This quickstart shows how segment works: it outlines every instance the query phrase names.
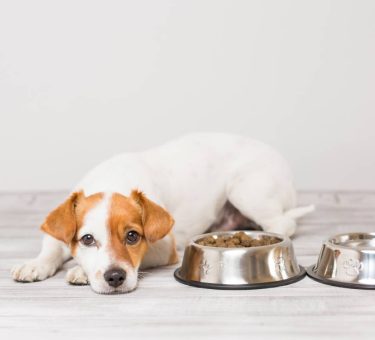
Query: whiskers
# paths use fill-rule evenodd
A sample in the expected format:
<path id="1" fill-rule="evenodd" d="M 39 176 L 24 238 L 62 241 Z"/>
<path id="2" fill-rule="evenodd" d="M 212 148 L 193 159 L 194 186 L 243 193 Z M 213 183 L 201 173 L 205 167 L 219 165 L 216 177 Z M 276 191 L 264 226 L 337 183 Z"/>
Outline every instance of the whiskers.
<path id="1" fill-rule="evenodd" d="M 138 279 L 142 279 L 148 274 L 150 273 L 148 272 L 142 271 L 138 271 Z"/>

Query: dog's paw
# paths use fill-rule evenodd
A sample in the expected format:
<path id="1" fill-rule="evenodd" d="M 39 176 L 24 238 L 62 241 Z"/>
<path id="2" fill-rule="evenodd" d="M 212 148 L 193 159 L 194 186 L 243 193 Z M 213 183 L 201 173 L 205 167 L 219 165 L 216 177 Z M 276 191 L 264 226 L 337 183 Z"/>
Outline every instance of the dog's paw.
<path id="1" fill-rule="evenodd" d="M 31 260 L 23 264 L 14 266 L 11 271 L 12 278 L 16 281 L 23 282 L 27 282 L 42 281 L 55 274 L 58 268 L 54 263 L 52 263 L 35 259 L 36 260 Z"/>
<path id="2" fill-rule="evenodd" d="M 89 283 L 87 275 L 86 275 L 81 266 L 76 266 L 68 270 L 66 277 L 66 281 L 71 284 L 76 285 L 86 285 Z"/>

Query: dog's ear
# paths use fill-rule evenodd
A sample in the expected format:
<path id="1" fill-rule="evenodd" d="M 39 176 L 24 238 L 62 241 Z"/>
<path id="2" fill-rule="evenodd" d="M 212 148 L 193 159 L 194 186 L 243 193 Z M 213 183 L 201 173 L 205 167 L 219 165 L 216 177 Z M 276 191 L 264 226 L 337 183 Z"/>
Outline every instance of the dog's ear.
<path id="1" fill-rule="evenodd" d="M 142 215 L 142 221 L 144 229 L 145 236 L 148 241 L 152 243 L 163 238 L 165 236 L 170 232 L 174 224 L 174 220 L 170 214 L 164 209 L 152 201 L 145 197 L 145 195 L 137 190 L 133 190 L 130 197 L 141 209 Z"/>
<path id="2" fill-rule="evenodd" d="M 75 209 L 79 199 L 83 194 L 82 192 L 77 192 L 72 194 L 68 199 L 49 214 L 44 222 L 41 227 L 43 231 L 57 239 L 66 243 L 66 244 L 70 244 L 76 232 L 77 228 Z"/>

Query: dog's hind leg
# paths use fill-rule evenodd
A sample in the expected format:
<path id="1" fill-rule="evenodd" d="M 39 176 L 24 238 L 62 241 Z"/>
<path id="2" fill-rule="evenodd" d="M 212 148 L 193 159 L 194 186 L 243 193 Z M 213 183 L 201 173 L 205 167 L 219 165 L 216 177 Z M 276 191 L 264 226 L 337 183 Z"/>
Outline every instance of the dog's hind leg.
<path id="1" fill-rule="evenodd" d="M 292 184 L 286 179 L 278 180 L 271 175 L 266 173 L 252 173 L 247 171 L 243 171 L 233 178 L 227 188 L 227 196 L 229 201 L 245 216 L 259 224 L 265 231 L 278 233 L 290 236 L 295 233 L 297 216 L 290 213 L 299 209 L 306 209 L 298 217 L 302 216 L 303 214 L 313 210 L 313 207 L 299 208 L 295 208 L 295 193 Z"/>
<path id="2" fill-rule="evenodd" d="M 45 235 L 43 241 L 42 248 L 38 256 L 34 259 L 28 261 L 23 264 L 14 266 L 11 271 L 12 277 L 14 280 L 22 282 L 29 282 L 45 280 L 47 278 L 54 275 L 59 268 L 71 257 L 70 252 L 66 245 L 62 242 L 48 235 Z"/>

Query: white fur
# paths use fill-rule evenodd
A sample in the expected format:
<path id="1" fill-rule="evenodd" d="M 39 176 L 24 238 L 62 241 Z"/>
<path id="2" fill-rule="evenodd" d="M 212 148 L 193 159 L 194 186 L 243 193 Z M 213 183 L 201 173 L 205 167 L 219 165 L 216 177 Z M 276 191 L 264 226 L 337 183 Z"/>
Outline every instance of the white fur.
<path id="1" fill-rule="evenodd" d="M 72 268 L 69 269 L 66 276 L 66 281 L 71 284 L 78 285 L 85 285 L 89 283 L 88 277 L 84 270 L 83 270 L 81 266 L 77 265 Z"/>
<path id="2" fill-rule="evenodd" d="M 169 234 L 161 240 L 149 245 L 147 252 L 141 264 L 141 269 L 145 269 L 168 264 L 171 256 L 174 251 L 175 243 L 171 234 Z"/>
<path id="3" fill-rule="evenodd" d="M 23 264 L 14 266 L 11 271 L 12 276 L 14 280 L 22 282 L 30 282 L 43 280 L 55 274 L 55 273 L 62 265 L 66 260 L 70 258 L 70 253 L 68 247 L 63 243 L 48 235 L 45 235 L 43 239 L 42 249 L 37 258 L 30 260 Z"/>
<path id="4" fill-rule="evenodd" d="M 114 261 L 108 248 L 108 237 L 106 223 L 110 193 L 115 192 L 128 196 L 134 188 L 144 192 L 148 198 L 168 210 L 175 219 L 174 230 L 179 244 L 183 245 L 190 237 L 203 232 L 214 222 L 219 212 L 228 200 L 244 215 L 263 227 L 266 231 L 289 235 L 295 233 L 296 219 L 313 210 L 313 206 L 296 208 L 296 196 L 289 167 L 281 155 L 267 145 L 249 138 L 224 134 L 208 133 L 200 133 L 186 136 L 156 148 L 141 153 L 125 153 L 112 158 L 100 164 L 87 174 L 74 190 L 83 190 L 86 196 L 99 192 L 106 193 L 105 199 L 101 202 L 87 215 L 79 237 L 89 232 L 99 241 L 100 247 L 78 247 L 76 258 L 81 267 L 70 273 L 68 280 L 73 279 L 77 276 L 82 279 L 82 270 L 86 273 L 93 289 L 98 292 L 106 293 L 114 291 L 95 273 L 102 272 L 110 267 Z M 38 258 L 22 266 L 15 267 L 12 273 L 14 279 L 24 281 L 42 280 L 54 274 L 65 259 L 61 242 L 50 244 L 45 243 Z M 142 268 L 167 264 L 174 245 L 173 240 L 170 235 L 151 246 L 142 263 Z M 135 288 L 137 283 L 137 269 L 124 262 L 120 264 L 127 272 L 126 284 L 119 291 L 129 291 Z"/>
<path id="5" fill-rule="evenodd" d="M 264 227 L 267 231 L 290 235 L 295 231 L 295 219 L 292 212 L 296 205 L 296 196 L 291 174 L 288 165 L 281 155 L 268 146 L 258 141 L 245 137 L 216 133 L 199 133 L 186 136 L 145 152 L 120 154 L 100 164 L 87 174 L 75 189 L 83 189 L 86 195 L 102 192 L 118 192 L 127 196 L 135 188 L 142 190 L 149 198 L 168 210 L 176 221 L 174 230 L 180 244 L 185 242 L 192 236 L 203 232 L 212 224 L 223 205 L 228 200 L 246 216 Z M 311 206 L 305 212 L 312 211 Z"/>

